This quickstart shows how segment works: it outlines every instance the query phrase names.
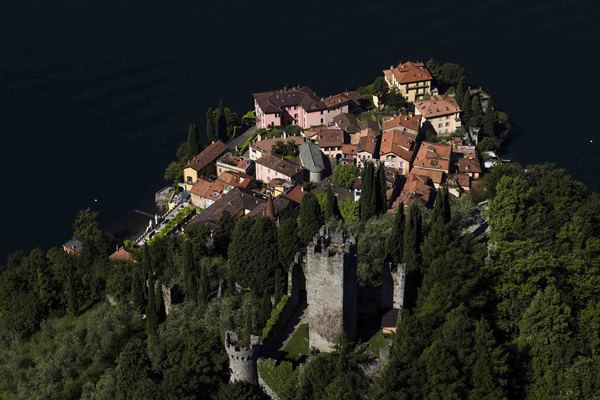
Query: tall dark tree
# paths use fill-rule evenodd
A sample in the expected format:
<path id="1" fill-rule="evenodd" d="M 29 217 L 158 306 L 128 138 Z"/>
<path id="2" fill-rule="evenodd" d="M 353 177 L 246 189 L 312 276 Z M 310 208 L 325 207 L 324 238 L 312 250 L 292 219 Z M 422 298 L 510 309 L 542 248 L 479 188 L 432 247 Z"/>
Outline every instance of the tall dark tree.
<path id="1" fill-rule="evenodd" d="M 405 224 L 403 250 L 404 260 L 407 265 L 407 271 L 418 271 L 420 267 L 420 248 L 421 240 L 422 220 L 420 208 L 416 204 L 412 204 L 409 209 L 408 217 Z"/>
<path id="2" fill-rule="evenodd" d="M 244 307 L 244 316 L 241 337 L 242 344 L 246 345 L 250 344 L 251 336 L 253 334 L 252 315 L 249 304 Z"/>
<path id="3" fill-rule="evenodd" d="M 200 148 L 199 147 L 199 136 L 197 127 L 195 123 L 190 123 L 188 130 L 187 143 L 186 143 L 188 159 L 190 159 L 199 153 Z"/>
<path id="4" fill-rule="evenodd" d="M 274 298 L 275 304 L 279 303 L 280 300 L 283 295 L 283 290 L 281 269 L 279 268 L 275 270 L 274 281 Z"/>
<path id="5" fill-rule="evenodd" d="M 140 269 L 138 266 L 134 266 L 133 269 L 131 291 L 133 304 L 136 309 L 141 312 L 145 304 L 144 288 L 143 285 L 144 279 L 140 273 Z"/>
<path id="6" fill-rule="evenodd" d="M 198 295 L 197 304 L 205 305 L 209 301 L 210 295 L 209 290 L 210 292 L 209 277 L 208 270 L 207 266 L 202 264 L 200 267 L 200 273 L 199 282 Z"/>
<path id="7" fill-rule="evenodd" d="M 264 327 L 271 314 L 272 307 L 271 298 L 270 294 L 265 290 L 262 295 L 260 305 L 259 314 L 261 321 L 260 325 Z"/>
<path id="8" fill-rule="evenodd" d="M 279 261 L 285 272 L 290 265 L 296 252 L 300 249 L 301 245 L 298 236 L 298 229 L 297 224 L 294 218 L 287 218 L 279 224 L 277 232 L 277 238 Z"/>
<path id="9" fill-rule="evenodd" d="M 251 261 L 246 267 L 246 272 L 240 281 L 245 283 L 250 287 L 259 293 L 267 289 L 270 294 L 273 287 L 273 279 L 275 272 L 279 266 L 278 259 L 277 236 L 276 225 L 272 220 L 266 217 L 261 217 L 256 220 L 250 231 L 249 238 L 254 238 L 257 242 L 253 243 L 250 253 Z"/>
<path id="10" fill-rule="evenodd" d="M 147 330 L 148 336 L 155 335 L 157 331 L 159 320 L 158 322 L 157 308 L 156 291 L 154 273 L 150 266 L 150 272 L 148 275 L 148 297 L 147 301 L 146 314 Z"/>
<path id="11" fill-rule="evenodd" d="M 146 352 L 146 347 L 140 339 L 134 338 L 127 343 L 119 355 L 116 364 L 115 374 L 116 386 L 115 384 L 116 398 L 119 400 L 138 400 L 155 398 L 156 394 L 157 386 L 153 378 L 151 362 Z"/>
<path id="12" fill-rule="evenodd" d="M 404 232 L 405 222 L 404 205 L 401 203 L 397 210 L 392 227 L 391 234 L 386 239 L 386 259 L 389 261 L 397 264 L 403 261 Z"/>
<path id="13" fill-rule="evenodd" d="M 478 97 L 477 95 L 472 97 L 471 104 L 471 120 L 470 125 L 473 126 L 481 126 L 483 121 L 483 111 L 481 106 L 481 102 L 479 96 Z"/>
<path id="14" fill-rule="evenodd" d="M 197 279 L 197 272 L 193 254 L 191 242 L 188 240 L 186 240 L 184 245 L 183 262 L 184 262 L 183 269 L 184 285 L 187 299 L 193 302 L 195 302 L 198 296 Z"/>
<path id="15" fill-rule="evenodd" d="M 166 313 L 162 292 L 162 285 L 160 281 L 157 281 L 155 285 L 156 289 L 155 290 L 156 315 L 157 317 L 158 323 L 163 322 L 166 317 Z"/>
<path id="16" fill-rule="evenodd" d="M 209 144 L 217 140 L 217 131 L 215 121 L 215 115 L 214 109 L 210 108 L 207 110 L 206 117 L 206 135 L 207 141 Z"/>
<path id="17" fill-rule="evenodd" d="M 464 99 L 465 94 L 468 89 L 466 83 L 465 77 L 463 75 L 459 80 L 456 88 L 455 95 L 455 99 L 458 104 L 461 105 Z"/>
<path id="18" fill-rule="evenodd" d="M 216 124 L 216 132 L 218 139 L 222 140 L 224 141 L 228 139 L 227 128 L 227 123 L 224 105 L 223 104 L 223 100 L 221 97 L 217 111 Z"/>
<path id="19" fill-rule="evenodd" d="M 336 196 L 330 187 L 326 192 L 326 201 L 325 205 L 324 214 L 325 219 L 339 218 L 340 214 Z"/>
<path id="20" fill-rule="evenodd" d="M 491 97 L 488 101 L 487 109 L 483 118 L 483 132 L 485 136 L 490 137 L 495 137 L 495 113 Z"/>
<path id="21" fill-rule="evenodd" d="M 385 173 L 385 169 L 383 163 L 378 167 L 377 174 L 377 189 L 379 193 L 377 197 L 378 201 L 377 208 L 377 213 L 379 214 L 387 212 L 387 185 Z"/>
<path id="22" fill-rule="evenodd" d="M 360 208 L 360 212 L 361 220 L 365 221 L 369 219 L 375 215 L 373 196 L 375 196 L 375 193 L 373 193 L 374 173 L 374 168 L 372 163 L 367 162 L 363 170 L 363 173 L 361 181 L 361 194 L 359 202 Z"/>
<path id="23" fill-rule="evenodd" d="M 75 267 L 74 263 L 70 262 L 68 266 L 66 287 L 68 303 L 68 311 L 71 316 L 77 316 L 79 313 L 79 299 L 77 293 L 77 279 L 75 271 Z"/>
<path id="24" fill-rule="evenodd" d="M 254 224 L 254 218 L 244 217 L 237 221 L 228 249 L 228 259 L 231 269 L 231 278 L 235 282 L 241 283 L 245 278 L 247 269 L 253 263 L 252 254 L 255 249 L 255 245 L 260 243 L 249 240 L 250 236 L 250 231 Z"/>
<path id="25" fill-rule="evenodd" d="M 468 90 L 464 93 L 462 104 L 461 102 L 462 116 L 463 121 L 465 124 L 469 124 L 471 120 L 472 114 L 471 110 L 472 102 L 471 96 L 469 91 Z"/>
<path id="26" fill-rule="evenodd" d="M 303 198 L 300 208 L 298 220 L 299 230 L 299 236 L 303 244 L 309 243 L 323 224 L 323 217 L 321 213 L 321 209 L 317 199 L 312 193 L 306 193 Z"/>
<path id="27" fill-rule="evenodd" d="M 224 257 L 227 257 L 227 252 L 231 237 L 235 228 L 235 222 L 231 214 L 227 210 L 221 214 L 221 215 L 217 223 L 217 226 L 213 233 L 213 237 L 214 249 L 217 254 Z"/>

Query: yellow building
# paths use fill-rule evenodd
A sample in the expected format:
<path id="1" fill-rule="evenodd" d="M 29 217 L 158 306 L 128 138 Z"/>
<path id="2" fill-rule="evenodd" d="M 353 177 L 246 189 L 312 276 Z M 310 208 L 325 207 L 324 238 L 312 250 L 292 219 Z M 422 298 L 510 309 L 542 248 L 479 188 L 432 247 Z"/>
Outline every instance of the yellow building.
<path id="1" fill-rule="evenodd" d="M 411 102 L 418 100 L 431 93 L 432 83 L 432 77 L 430 73 L 422 62 L 412 62 L 408 62 L 402 63 L 395 67 L 391 65 L 390 69 L 384 70 L 384 77 L 387 83 L 390 88 L 396 88 L 406 98 Z"/>
<path id="2" fill-rule="evenodd" d="M 202 177 L 208 178 L 212 175 L 216 175 L 216 170 L 215 163 L 218 158 L 228 150 L 227 146 L 220 140 L 209 145 L 185 165 L 183 170 L 184 178 L 184 182 L 186 190 L 190 191 L 194 184 Z"/>

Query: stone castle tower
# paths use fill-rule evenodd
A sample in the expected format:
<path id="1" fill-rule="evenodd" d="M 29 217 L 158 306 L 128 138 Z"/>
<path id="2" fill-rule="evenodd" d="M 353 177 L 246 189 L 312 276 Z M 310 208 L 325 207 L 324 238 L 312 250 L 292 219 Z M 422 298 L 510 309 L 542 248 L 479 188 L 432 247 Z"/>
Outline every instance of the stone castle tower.
<path id="1" fill-rule="evenodd" d="M 238 344 L 238 336 L 236 332 L 231 331 L 227 331 L 225 335 L 225 347 L 229 360 L 230 382 L 243 382 L 252 384 L 256 384 L 258 380 L 257 373 L 257 356 L 260 345 L 259 337 L 252 335 L 250 341 L 250 345 L 245 347 Z"/>
<path id="2" fill-rule="evenodd" d="M 394 309 L 402 310 L 404 303 L 405 281 L 405 273 L 406 263 L 401 263 L 396 265 L 391 263 L 385 263 L 383 270 L 382 295 L 382 308 L 387 309 L 393 308 Z"/>
<path id="3" fill-rule="evenodd" d="M 330 234 L 324 226 L 307 247 L 305 270 L 309 329 L 309 346 L 323 352 L 331 352 L 336 340 L 343 331 L 350 341 L 356 337 L 357 313 L 357 269 L 356 240 L 340 231 Z"/>

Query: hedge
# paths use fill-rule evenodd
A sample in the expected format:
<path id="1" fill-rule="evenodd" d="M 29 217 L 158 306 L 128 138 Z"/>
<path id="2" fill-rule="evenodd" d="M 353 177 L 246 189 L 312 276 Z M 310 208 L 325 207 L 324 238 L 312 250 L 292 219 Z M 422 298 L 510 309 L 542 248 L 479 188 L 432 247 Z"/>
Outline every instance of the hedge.
<path id="1" fill-rule="evenodd" d="M 191 216 L 195 213 L 195 207 L 192 206 L 188 206 L 184 208 L 159 231 L 150 239 L 147 241 L 148 245 L 152 245 L 154 241 L 167 235 L 174 230 Z"/>
<path id="2" fill-rule="evenodd" d="M 262 331 L 262 337 L 263 341 L 268 337 L 274 327 L 278 322 L 289 300 L 289 295 L 283 295 L 276 307 L 272 311 L 270 316 L 265 326 Z"/>

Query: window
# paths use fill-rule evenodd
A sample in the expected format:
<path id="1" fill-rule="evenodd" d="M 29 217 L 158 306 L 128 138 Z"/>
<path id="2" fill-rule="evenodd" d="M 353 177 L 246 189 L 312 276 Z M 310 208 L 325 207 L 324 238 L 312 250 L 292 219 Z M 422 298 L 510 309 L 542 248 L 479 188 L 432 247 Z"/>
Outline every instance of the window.
<path id="1" fill-rule="evenodd" d="M 438 126 L 438 128 L 441 128 L 443 125 L 443 123 L 439 123 Z"/>
<path id="2" fill-rule="evenodd" d="M 445 125 L 447 127 L 451 124 L 448 122 L 446 122 Z"/>
<path id="3" fill-rule="evenodd" d="M 324 114 L 323 110 L 321 110 L 320 113 L 322 116 Z"/>
<path id="4" fill-rule="evenodd" d="M 321 124 L 325 123 L 324 122 L 323 118 L 321 118 L 320 121 Z"/>
<path id="5" fill-rule="evenodd" d="M 188 184 L 192 184 L 193 183 L 192 178 L 191 176 L 187 176 L 186 179 L 187 177 L 187 182 Z"/>

